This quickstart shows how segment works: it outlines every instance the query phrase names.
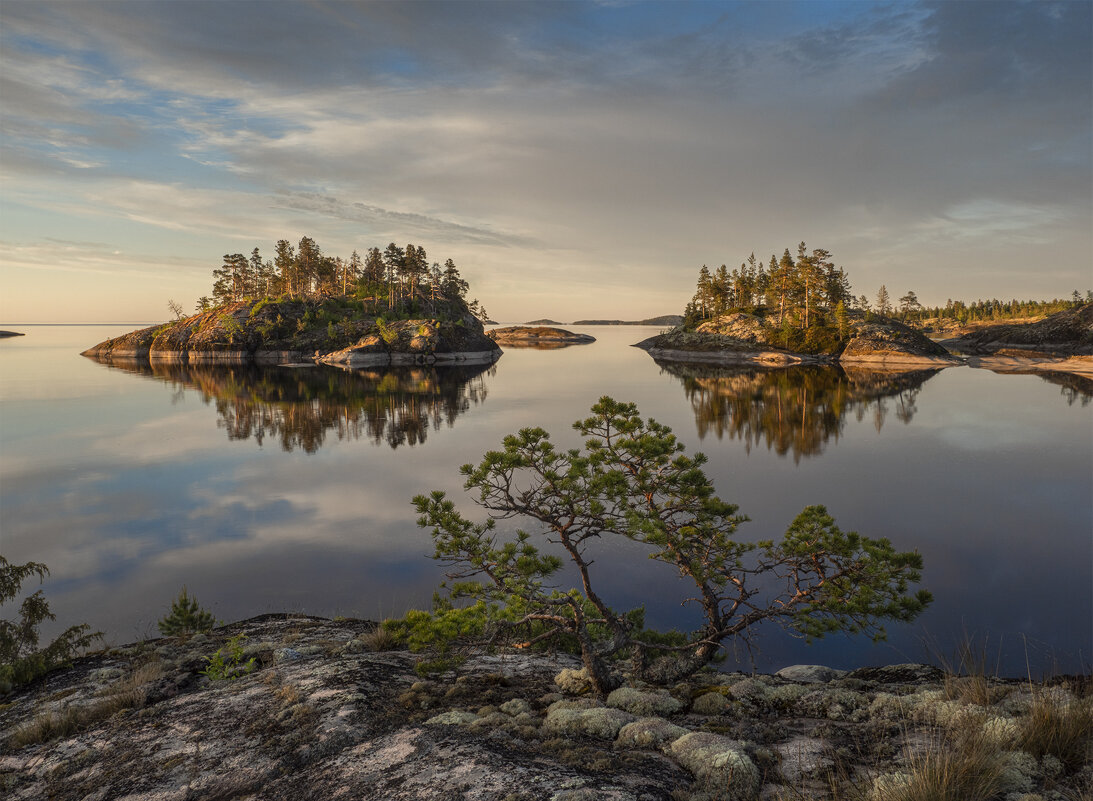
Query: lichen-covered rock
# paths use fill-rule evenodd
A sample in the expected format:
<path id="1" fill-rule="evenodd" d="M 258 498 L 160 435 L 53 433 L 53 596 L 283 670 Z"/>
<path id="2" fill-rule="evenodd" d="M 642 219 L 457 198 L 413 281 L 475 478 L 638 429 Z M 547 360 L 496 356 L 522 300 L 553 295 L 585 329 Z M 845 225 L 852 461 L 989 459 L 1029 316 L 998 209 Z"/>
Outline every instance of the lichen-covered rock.
<path id="1" fill-rule="evenodd" d="M 450 711 L 433 717 L 425 721 L 426 725 L 467 725 L 475 721 L 479 718 L 473 713 L 462 711 Z"/>
<path id="2" fill-rule="evenodd" d="M 621 748 L 659 749 L 689 733 L 688 729 L 674 724 L 660 717 L 645 717 L 625 725 L 620 730 L 616 740 L 616 745 Z"/>
<path id="3" fill-rule="evenodd" d="M 1005 754 L 1006 764 L 1003 774 L 1000 778 L 998 790 L 1002 793 L 1029 793 L 1035 789 L 1037 779 L 1042 777 L 1040 766 L 1036 759 L 1031 755 L 1023 751 L 1010 751 Z"/>
<path id="4" fill-rule="evenodd" d="M 878 774 L 876 801 L 889 801 L 930 748 L 955 749 L 967 735 L 1006 757 L 1000 801 L 1081 799 L 1093 783 L 1093 763 L 1066 765 L 1050 753 L 1037 758 L 1015 749 L 1033 702 L 1084 703 L 1070 688 L 999 682 L 1010 694 L 978 696 L 984 705 L 969 703 L 959 684 L 909 681 L 907 670 L 896 670 L 896 683 L 844 678 L 826 684 L 786 682 L 776 677 L 700 672 L 672 690 L 676 699 L 698 693 L 691 715 L 669 720 L 606 707 L 592 694 L 570 698 L 553 692 L 557 671 L 580 665 L 574 656 L 509 651 L 472 655 L 454 671 L 424 681 L 413 672 L 418 656 L 404 651 L 356 651 L 345 647 L 374 629 L 374 622 L 271 615 L 228 626 L 189 640 L 165 639 L 126 646 L 76 660 L 74 665 L 4 697 L 0 707 L 0 792 L 5 801 L 128 799 L 251 798 L 275 801 L 342 794 L 365 801 L 548 801 L 552 798 L 664 801 L 754 798 L 756 770 L 766 779 L 761 798 L 830 798 L 831 758 L 848 778 L 835 797 L 853 797 Z M 256 671 L 235 681 L 213 681 L 199 673 L 229 637 L 245 632 L 244 651 L 257 660 Z M 727 703 L 734 714 L 702 718 L 702 704 Z M 53 730 L 45 723 L 51 721 L 77 720 L 75 728 Z M 278 649 L 290 649 L 297 657 L 277 660 Z"/>
<path id="5" fill-rule="evenodd" d="M 584 709 L 575 709 L 555 704 L 548 711 L 543 727 L 548 733 L 575 735 L 585 735 L 599 739 L 614 740 L 623 726 L 634 721 L 634 716 L 621 710 L 602 707 L 596 707 Z"/>
<path id="6" fill-rule="evenodd" d="M 719 735 L 702 732 L 694 732 L 675 740 L 666 750 L 695 776 L 701 788 L 718 801 L 749 801 L 755 798 L 759 788 L 759 772 L 739 742 Z"/>
<path id="7" fill-rule="evenodd" d="M 809 692 L 798 700 L 794 708 L 798 714 L 809 717 L 826 718 L 832 720 L 848 720 L 853 713 L 860 708 L 868 706 L 868 699 L 862 693 L 834 688 L 825 688 Z"/>
<path id="8" fill-rule="evenodd" d="M 822 665 L 802 665 L 791 665 L 777 671 L 775 675 L 786 680 L 801 683 L 826 683 L 845 675 L 847 671 L 836 670 Z"/>
<path id="9" fill-rule="evenodd" d="M 684 704 L 670 695 L 667 691 L 645 692 L 630 687 L 622 687 L 611 692 L 606 699 L 607 706 L 627 711 L 632 714 L 643 717 L 673 715 L 683 710 Z"/>
<path id="10" fill-rule="evenodd" d="M 692 705 L 692 712 L 696 714 L 705 715 L 721 715 L 731 704 L 722 692 L 713 691 L 704 693 L 696 698 Z"/>
<path id="11" fill-rule="evenodd" d="M 798 736 L 774 746 L 774 751 L 778 754 L 779 762 L 778 770 L 785 782 L 791 786 L 798 786 L 803 779 L 828 769 L 834 764 L 831 747 L 821 739 L 813 737 Z"/>
<path id="12" fill-rule="evenodd" d="M 582 667 L 578 669 L 570 668 L 563 669 L 554 677 L 554 682 L 562 692 L 571 695 L 579 695 L 591 692 L 593 688 L 586 669 Z"/>
<path id="13" fill-rule="evenodd" d="M 756 678 L 747 678 L 732 685 L 730 689 L 731 695 L 736 699 L 755 708 L 760 708 L 766 703 L 769 693 L 769 688 L 764 682 Z"/>
<path id="14" fill-rule="evenodd" d="M 503 703 L 500 707 L 500 711 L 510 716 L 515 717 L 525 713 L 530 713 L 533 711 L 531 706 L 526 700 L 519 698 L 515 698 Z"/>

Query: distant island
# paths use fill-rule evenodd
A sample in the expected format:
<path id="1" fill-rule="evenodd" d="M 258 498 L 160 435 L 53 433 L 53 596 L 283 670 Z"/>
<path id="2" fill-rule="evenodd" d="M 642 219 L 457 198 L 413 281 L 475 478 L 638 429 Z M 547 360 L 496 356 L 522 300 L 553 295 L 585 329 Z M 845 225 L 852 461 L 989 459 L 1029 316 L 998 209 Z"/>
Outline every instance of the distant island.
<path id="1" fill-rule="evenodd" d="M 0 330 L 0 338 L 5 338 L 12 337 L 23 336 L 26 334 L 19 332 L 13 332 L 4 330 Z"/>
<path id="2" fill-rule="evenodd" d="M 596 341 L 591 335 L 577 333 L 556 327 L 536 326 L 513 326 L 509 327 L 494 329 L 486 333 L 487 337 L 501 344 L 519 347 L 528 347 L 546 349 L 550 349 L 579 344 L 588 344 Z"/>
<path id="3" fill-rule="evenodd" d="M 661 316 L 635 321 L 611 320 L 579 320 L 574 322 L 573 325 L 617 325 L 652 326 L 679 326 L 683 321 L 683 315 L 663 315 Z"/>
<path id="4" fill-rule="evenodd" d="M 262 364 L 323 363 L 349 367 L 408 364 L 490 363 L 502 355 L 498 344 L 484 335 L 482 320 L 489 318 L 477 300 L 466 301 L 468 285 L 451 259 L 430 267 L 424 249 L 411 244 L 403 248 L 391 243 L 384 252 L 372 247 L 363 261 L 355 250 L 349 259 L 324 256 L 315 241 L 303 236 L 296 249 L 286 240 L 278 241 L 276 259 L 264 262 L 256 247 L 249 258 L 241 254 L 226 255 L 222 266 L 214 270 L 213 298 L 201 297 L 196 314 L 186 317 L 178 303 L 168 302 L 177 319 L 99 343 L 82 354 L 103 361 L 127 360 L 217 364 L 256 363 Z"/>
<path id="5" fill-rule="evenodd" d="M 524 324 L 530 326 L 542 325 L 555 326 L 560 325 L 564 325 L 564 323 L 545 318 L 536 320 L 530 321 Z"/>

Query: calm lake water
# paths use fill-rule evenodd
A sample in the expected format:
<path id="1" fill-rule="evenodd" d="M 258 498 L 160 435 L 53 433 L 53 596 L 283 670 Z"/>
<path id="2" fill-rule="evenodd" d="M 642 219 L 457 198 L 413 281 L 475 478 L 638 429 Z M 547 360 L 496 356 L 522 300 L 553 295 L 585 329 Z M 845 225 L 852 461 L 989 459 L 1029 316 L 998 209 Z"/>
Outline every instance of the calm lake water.
<path id="1" fill-rule="evenodd" d="M 638 327 L 570 327 L 597 336 L 595 344 L 554 350 L 510 350 L 490 368 L 346 372 L 330 368 L 114 368 L 78 356 L 79 351 L 137 326 L 26 326 L 26 336 L 0 342 L 0 552 L 11 561 L 44 561 L 52 571 L 43 588 L 61 627 L 85 620 L 117 644 L 157 634 L 156 624 L 183 585 L 224 622 L 277 610 L 378 619 L 427 605 L 444 571 L 429 559 L 431 537 L 415 525 L 412 495 L 442 488 L 473 514 L 457 470 L 523 426 L 542 425 L 560 445 L 578 445 L 572 426 L 602 394 L 637 403 L 642 413 L 670 426 L 691 451 L 705 452 L 719 493 L 751 518 L 737 534 L 749 540 L 777 537 L 805 505 L 824 503 L 842 526 L 924 553 L 924 582 L 937 600 L 915 624 L 890 626 L 887 644 L 840 635 L 809 645 L 776 628 L 765 629 L 743 664 L 767 671 L 800 661 L 842 667 L 951 657 L 963 638 L 979 643 L 992 666 L 1009 675 L 1089 670 L 1093 652 L 1093 381 L 995 373 L 963 367 L 898 375 L 809 368 L 772 372 L 660 365 L 631 345 L 657 331 Z M 620 607 L 646 602 L 652 624 L 687 625 L 673 571 L 628 548 L 597 557 L 604 594 Z"/>

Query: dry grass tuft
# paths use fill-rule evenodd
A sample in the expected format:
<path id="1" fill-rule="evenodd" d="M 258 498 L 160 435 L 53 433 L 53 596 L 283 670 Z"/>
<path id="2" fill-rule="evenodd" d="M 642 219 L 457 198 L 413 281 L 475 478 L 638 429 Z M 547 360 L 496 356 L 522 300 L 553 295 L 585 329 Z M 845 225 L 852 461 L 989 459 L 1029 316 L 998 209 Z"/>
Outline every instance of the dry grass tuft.
<path id="1" fill-rule="evenodd" d="M 50 711 L 41 713 L 33 720 L 15 730 L 7 742 L 11 748 L 18 749 L 30 745 L 70 736 L 80 730 L 111 717 L 121 711 L 142 708 L 146 700 L 150 684 L 162 677 L 164 671 L 158 661 L 150 661 L 136 668 L 126 677 L 99 693 L 99 699 L 89 704 L 67 706 L 58 712 Z"/>
<path id="2" fill-rule="evenodd" d="M 978 726 L 967 726 L 957 730 L 939 731 L 922 747 L 908 750 L 905 772 L 892 779 L 878 783 L 874 790 L 874 797 L 880 801 L 989 801 L 998 795 L 1007 766 L 1005 756 L 981 731 Z"/>
<path id="3" fill-rule="evenodd" d="M 1053 755 L 1070 770 L 1076 770 L 1093 758 L 1093 698 L 1087 697 L 1070 701 L 1061 700 L 1053 694 L 1041 692 L 1036 694 L 1028 713 L 1021 721 L 1021 730 L 1018 740 L 1018 747 L 1039 759 L 1048 754 Z"/>
<path id="4" fill-rule="evenodd" d="M 394 650 L 401 645 L 401 640 L 386 627 L 386 621 L 359 638 L 366 648 L 374 652 Z"/>
<path id="5" fill-rule="evenodd" d="M 1010 692 L 1009 688 L 991 683 L 997 672 L 990 670 L 988 652 L 989 643 L 985 638 L 981 645 L 967 635 L 959 646 L 954 660 L 940 659 L 945 670 L 944 689 L 947 699 L 987 707 L 992 705 Z"/>

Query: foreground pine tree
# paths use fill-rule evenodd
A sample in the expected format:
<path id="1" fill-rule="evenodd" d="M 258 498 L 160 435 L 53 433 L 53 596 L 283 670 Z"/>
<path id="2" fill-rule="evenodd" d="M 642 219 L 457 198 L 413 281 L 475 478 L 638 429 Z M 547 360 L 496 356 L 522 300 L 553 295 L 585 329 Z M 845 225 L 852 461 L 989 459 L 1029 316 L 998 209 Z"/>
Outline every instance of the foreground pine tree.
<path id="1" fill-rule="evenodd" d="M 668 427 L 640 418 L 636 406 L 605 397 L 592 407 L 592 416 L 573 425 L 586 439 L 583 450 L 557 451 L 545 430 L 531 427 L 505 438 L 502 450 L 487 452 L 478 466 L 463 465 L 466 487 L 488 514 L 484 523 L 467 520 L 440 491 L 414 498 L 422 527 L 432 527 L 436 558 L 451 566 L 449 595 L 432 614 L 415 612 L 394 628 L 414 645 L 471 638 L 480 644 L 507 644 L 525 647 L 544 642 L 570 642 L 579 652 L 595 690 L 603 695 L 619 684 L 621 663 L 634 679 L 663 683 L 678 680 L 713 660 L 727 639 L 749 636 L 759 624 L 773 620 L 810 639 L 835 631 L 862 632 L 883 639 L 883 620 L 909 621 L 921 613 L 932 598 L 924 589 L 910 595 L 908 585 L 920 581 L 921 555 L 896 551 L 887 539 L 872 539 L 841 530 L 822 505 L 804 508 L 779 542 L 738 542 L 733 536 L 745 517 L 737 514 L 737 506 L 721 501 L 703 470 L 705 456 L 688 457 Z M 596 590 L 596 572 L 614 569 L 605 542 L 615 536 L 642 545 L 650 558 L 666 564 L 688 585 L 680 600 L 700 607 L 703 624 L 688 635 L 666 636 L 643 628 L 641 610 L 614 611 Z M 498 533 L 495 521 L 512 518 L 536 525 L 507 538 Z M 579 586 L 568 590 L 551 583 L 566 561 L 575 570 Z M 455 599 L 474 599 L 473 606 L 456 607 Z M 544 544 L 556 546 L 557 554 L 540 551 Z M 592 543 L 599 543 L 595 561 L 588 551 Z"/>

